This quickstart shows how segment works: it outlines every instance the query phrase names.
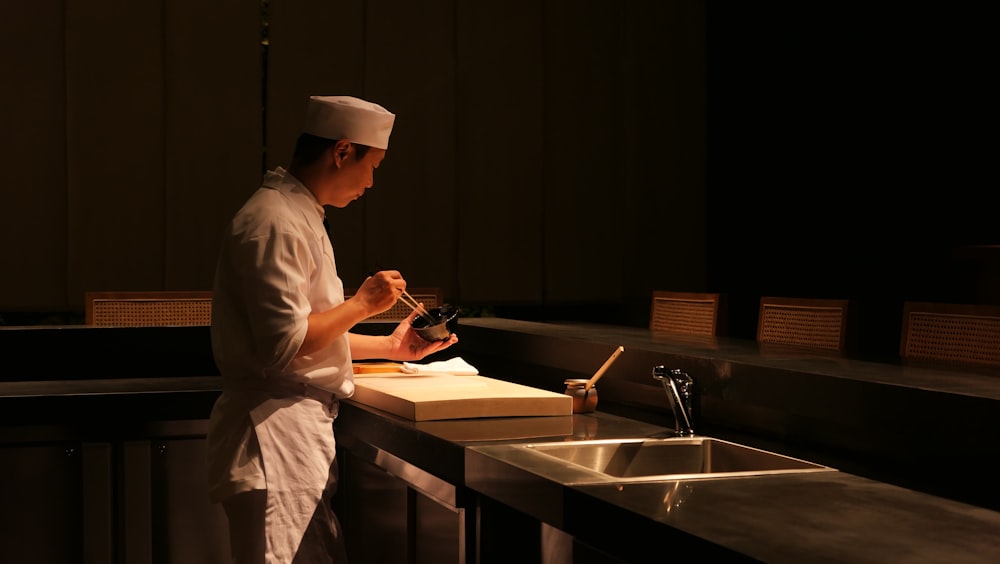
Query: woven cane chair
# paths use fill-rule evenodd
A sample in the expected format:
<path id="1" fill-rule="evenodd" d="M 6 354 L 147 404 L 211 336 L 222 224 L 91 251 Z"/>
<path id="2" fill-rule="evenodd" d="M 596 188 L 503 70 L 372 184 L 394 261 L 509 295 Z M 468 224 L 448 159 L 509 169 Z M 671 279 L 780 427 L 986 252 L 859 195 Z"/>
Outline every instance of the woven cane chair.
<path id="1" fill-rule="evenodd" d="M 426 287 L 422 288 L 408 288 L 407 291 L 417 302 L 423 304 L 425 309 L 430 310 L 443 305 L 443 291 L 439 288 Z M 406 318 L 413 310 L 404 302 L 400 300 L 388 310 L 373 316 L 363 321 L 364 323 L 377 322 L 399 322 Z M 353 297 L 356 293 L 358 289 L 345 289 L 345 300 Z"/>
<path id="2" fill-rule="evenodd" d="M 1000 367 L 1000 306 L 913 302 L 904 302 L 900 354 L 904 362 L 919 362 L 971 367 L 980 366 Z"/>
<path id="3" fill-rule="evenodd" d="M 853 331 L 850 314 L 850 300 L 773 297 L 761 297 L 756 341 L 764 345 L 782 345 L 846 355 L 853 347 Z"/>
<path id="4" fill-rule="evenodd" d="M 211 324 L 212 298 L 212 291 L 136 291 L 132 292 L 87 292 L 85 296 L 86 304 L 85 321 L 87 325 L 109 327 L 168 326 L 202 326 Z"/>
<path id="5" fill-rule="evenodd" d="M 653 291 L 649 327 L 651 332 L 688 335 L 717 336 L 724 335 L 724 301 L 718 293 L 704 293 Z"/>

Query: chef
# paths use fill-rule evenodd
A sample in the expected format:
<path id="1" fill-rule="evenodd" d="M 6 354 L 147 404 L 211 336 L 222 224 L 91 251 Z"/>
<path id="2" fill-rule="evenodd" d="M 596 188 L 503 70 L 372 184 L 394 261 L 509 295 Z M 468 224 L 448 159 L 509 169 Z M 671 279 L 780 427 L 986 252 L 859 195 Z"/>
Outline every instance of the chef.
<path id="1" fill-rule="evenodd" d="M 325 223 L 324 204 L 343 209 L 373 186 L 373 175 L 385 156 L 395 116 L 379 105 L 350 96 L 312 96 L 308 101 L 304 130 L 297 141 L 288 170 L 280 167 L 265 174 L 261 185 L 234 216 L 225 233 L 215 273 L 211 335 L 214 358 L 223 378 L 223 391 L 211 412 L 208 436 L 209 487 L 212 500 L 222 503 L 227 515 L 234 563 L 346 562 L 344 541 L 330 502 L 338 481 L 333 425 L 340 401 L 354 392 L 352 359 L 417 360 L 455 344 L 457 336 L 433 343 L 422 340 L 411 328 L 412 314 L 388 335 L 359 335 L 348 330 L 358 322 L 393 307 L 407 283 L 398 271 L 382 271 L 366 278 L 354 296 L 346 300 Z"/>

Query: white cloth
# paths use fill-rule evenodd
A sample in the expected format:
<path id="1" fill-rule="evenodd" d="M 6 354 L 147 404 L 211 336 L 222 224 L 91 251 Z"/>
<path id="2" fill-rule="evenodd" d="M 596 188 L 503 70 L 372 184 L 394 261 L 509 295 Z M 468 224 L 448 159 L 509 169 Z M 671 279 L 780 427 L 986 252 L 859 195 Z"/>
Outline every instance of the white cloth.
<path id="1" fill-rule="evenodd" d="M 307 315 L 344 303 L 343 285 L 337 274 L 333 251 L 323 224 L 323 208 L 299 181 L 280 168 L 266 175 L 261 186 L 235 216 L 223 242 L 216 272 L 213 299 L 212 344 L 215 361 L 223 377 L 223 391 L 211 412 L 208 436 L 210 494 L 216 502 L 249 490 L 267 490 L 267 561 L 290 562 L 329 480 L 335 454 L 333 399 L 350 397 L 355 389 L 347 334 L 325 349 L 307 356 L 295 357 L 307 331 Z M 305 389 L 304 383 L 330 393 L 330 401 L 324 402 L 295 391 Z"/>
<path id="2" fill-rule="evenodd" d="M 415 374 L 420 373 L 444 373 L 456 375 L 478 375 L 478 369 L 470 364 L 460 357 L 456 357 L 451 359 L 442 361 L 437 361 L 424 364 L 405 362 L 402 363 L 401 371 L 405 373 Z"/>

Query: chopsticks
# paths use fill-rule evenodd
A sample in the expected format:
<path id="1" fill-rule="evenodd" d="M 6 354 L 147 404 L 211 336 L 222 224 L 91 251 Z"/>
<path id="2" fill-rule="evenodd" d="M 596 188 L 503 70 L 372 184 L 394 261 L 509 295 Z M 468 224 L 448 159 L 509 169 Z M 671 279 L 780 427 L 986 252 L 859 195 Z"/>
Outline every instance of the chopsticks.
<path id="1" fill-rule="evenodd" d="M 415 311 L 429 323 L 429 325 L 435 325 L 437 322 L 422 305 L 407 292 L 404 289 L 399 299 Z"/>

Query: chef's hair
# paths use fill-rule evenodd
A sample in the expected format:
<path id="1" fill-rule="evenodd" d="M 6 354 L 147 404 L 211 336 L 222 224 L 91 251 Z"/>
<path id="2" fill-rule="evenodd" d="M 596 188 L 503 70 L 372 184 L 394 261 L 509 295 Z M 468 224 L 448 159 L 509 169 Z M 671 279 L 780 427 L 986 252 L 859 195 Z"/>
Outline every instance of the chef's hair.
<path id="1" fill-rule="evenodd" d="M 334 146 L 338 140 L 333 140 L 306 133 L 302 133 L 297 140 L 293 154 L 293 163 L 300 165 L 307 165 L 312 164 L 319 160 L 324 153 L 326 151 Z M 357 143 L 351 143 L 355 148 L 355 159 L 362 159 L 371 147 Z"/>

